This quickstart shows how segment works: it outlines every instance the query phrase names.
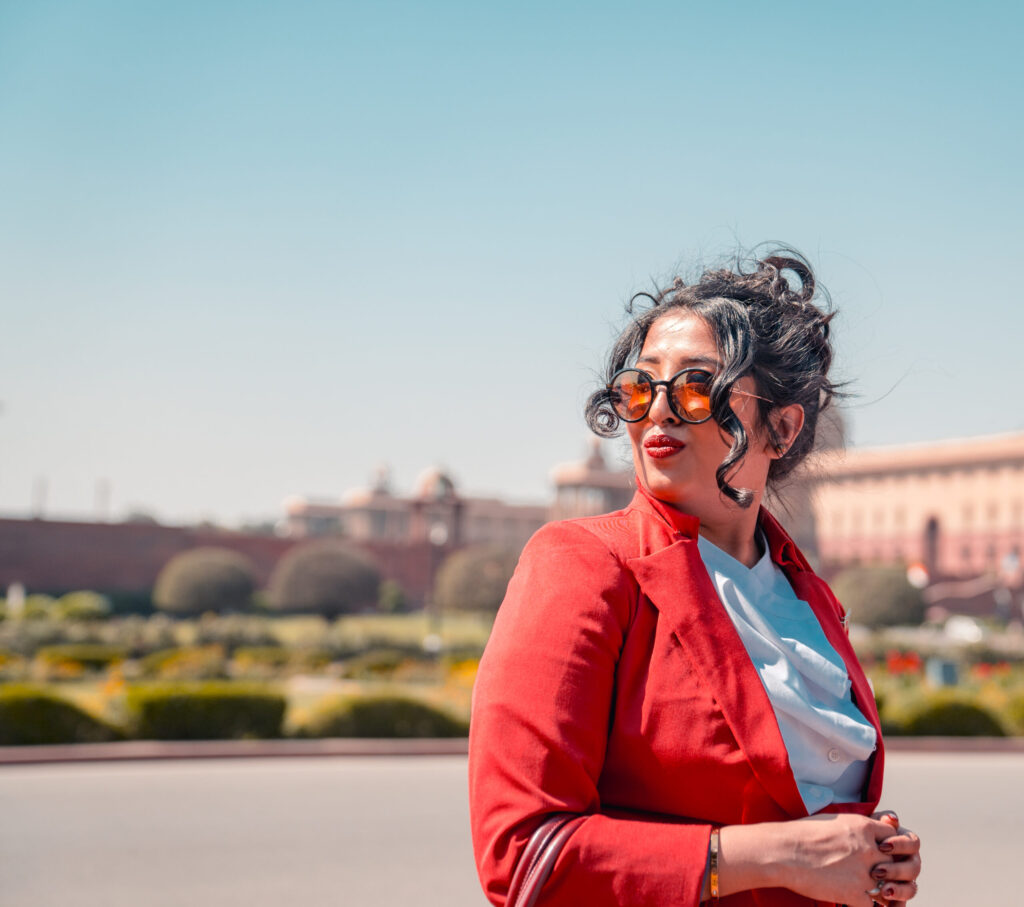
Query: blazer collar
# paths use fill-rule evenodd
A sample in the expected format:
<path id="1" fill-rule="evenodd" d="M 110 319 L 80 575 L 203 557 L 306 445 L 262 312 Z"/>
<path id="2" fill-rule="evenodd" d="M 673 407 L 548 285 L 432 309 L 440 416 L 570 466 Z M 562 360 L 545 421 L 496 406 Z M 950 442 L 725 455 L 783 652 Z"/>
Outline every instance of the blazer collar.
<path id="1" fill-rule="evenodd" d="M 720 600 L 697 548 L 700 520 L 656 499 L 640 486 L 629 508 L 657 518 L 641 555 L 626 561 L 644 594 L 670 622 L 683 649 L 708 684 L 752 770 L 772 799 L 792 818 L 808 815 L 789 764 L 787 750 L 763 685 L 738 634 Z M 879 732 L 879 749 L 873 762 L 867 797 L 876 804 L 881 792 L 881 735 L 874 699 L 841 624 L 839 611 L 821 580 L 817 578 L 798 549 L 776 520 L 762 508 L 758 517 L 773 561 L 784 571 L 798 597 L 810 603 L 828 639 L 846 664 L 858 706 Z"/>

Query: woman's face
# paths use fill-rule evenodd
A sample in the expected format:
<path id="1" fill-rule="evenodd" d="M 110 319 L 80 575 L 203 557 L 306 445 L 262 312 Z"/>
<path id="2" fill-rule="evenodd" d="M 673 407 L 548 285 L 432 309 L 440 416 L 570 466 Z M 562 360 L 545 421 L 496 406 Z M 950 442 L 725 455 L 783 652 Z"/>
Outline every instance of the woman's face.
<path id="1" fill-rule="evenodd" d="M 641 421 L 627 424 L 638 480 L 656 497 L 706 522 L 713 522 L 740 511 L 739 507 L 720 493 L 714 473 L 731 448 L 732 438 L 713 420 L 694 425 L 683 421 L 670 409 L 664 388 L 658 388 L 649 413 Z M 722 366 L 713 335 L 707 323 L 697 315 L 681 311 L 664 315 L 651 326 L 636 365 L 657 380 L 667 380 L 684 368 L 701 368 L 715 374 Z M 742 393 L 734 393 L 730 404 L 747 431 L 749 446 L 747 454 L 728 481 L 734 487 L 755 491 L 755 513 L 766 483 L 769 465 L 777 455 L 758 419 L 757 399 Z M 735 390 L 757 394 L 755 382 L 749 375 L 736 381 Z"/>

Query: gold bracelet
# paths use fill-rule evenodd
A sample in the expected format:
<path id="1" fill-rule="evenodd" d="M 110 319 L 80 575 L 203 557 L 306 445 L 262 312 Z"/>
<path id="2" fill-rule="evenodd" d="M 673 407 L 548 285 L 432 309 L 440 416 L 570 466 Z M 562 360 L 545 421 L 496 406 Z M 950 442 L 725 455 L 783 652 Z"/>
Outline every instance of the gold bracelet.
<path id="1" fill-rule="evenodd" d="M 718 903 L 719 897 L 719 870 L 718 863 L 720 843 L 720 828 L 713 827 L 710 834 L 709 861 L 709 882 L 711 899 L 713 903 Z"/>

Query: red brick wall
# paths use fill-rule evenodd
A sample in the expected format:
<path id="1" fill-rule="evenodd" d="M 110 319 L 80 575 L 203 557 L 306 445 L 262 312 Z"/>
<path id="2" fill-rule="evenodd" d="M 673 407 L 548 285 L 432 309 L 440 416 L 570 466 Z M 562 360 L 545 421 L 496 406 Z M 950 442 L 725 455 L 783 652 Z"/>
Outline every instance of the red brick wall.
<path id="1" fill-rule="evenodd" d="M 107 593 L 150 591 L 161 569 L 174 554 L 196 547 L 213 546 L 231 549 L 249 557 L 255 568 L 259 587 L 266 587 L 277 561 L 300 540 L 204 529 L 143 524 L 67 522 L 61 521 L 0 519 L 0 594 L 13 582 L 21 582 L 29 592 L 59 593 L 79 589 L 88 589 Z M 433 573 L 451 548 L 435 549 L 426 542 L 407 544 L 377 542 L 353 544 L 374 558 L 384 577 L 398 581 L 414 604 L 423 603 Z"/>

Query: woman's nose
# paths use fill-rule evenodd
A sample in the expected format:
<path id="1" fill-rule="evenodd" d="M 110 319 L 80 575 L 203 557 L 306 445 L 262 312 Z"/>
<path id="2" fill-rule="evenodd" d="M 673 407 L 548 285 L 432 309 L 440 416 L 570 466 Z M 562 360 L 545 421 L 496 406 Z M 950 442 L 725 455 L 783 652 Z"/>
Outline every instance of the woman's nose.
<path id="1" fill-rule="evenodd" d="M 657 424 L 675 424 L 679 421 L 672 409 L 669 403 L 668 389 L 663 386 L 656 386 L 654 389 L 654 396 L 648 416 L 651 420 Z"/>

